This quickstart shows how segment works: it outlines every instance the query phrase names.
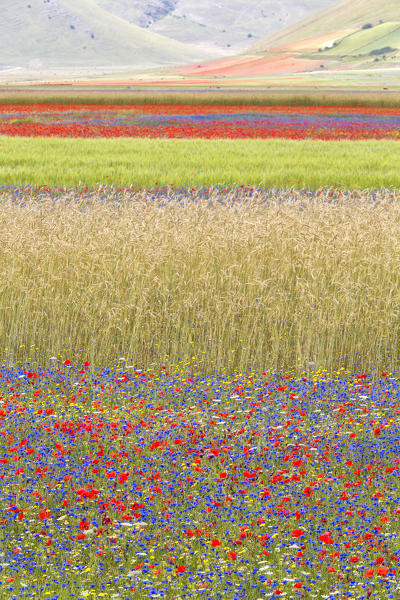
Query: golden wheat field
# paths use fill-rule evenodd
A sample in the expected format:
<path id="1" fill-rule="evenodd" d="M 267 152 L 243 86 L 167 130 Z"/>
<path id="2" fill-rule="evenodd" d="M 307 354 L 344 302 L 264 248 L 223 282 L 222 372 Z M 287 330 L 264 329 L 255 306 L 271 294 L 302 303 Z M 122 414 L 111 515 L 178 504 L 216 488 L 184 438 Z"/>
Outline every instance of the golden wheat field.
<path id="1" fill-rule="evenodd" d="M 38 347 L 46 356 L 64 347 L 81 352 L 99 365 L 125 352 L 142 365 L 165 360 L 207 373 L 212 369 L 238 370 L 292 369 L 297 373 L 309 363 L 319 368 L 378 366 L 396 360 L 399 345 L 400 209 L 396 192 L 344 192 L 328 189 L 311 192 L 288 190 L 241 192 L 224 193 L 215 188 L 205 199 L 197 191 L 188 196 L 176 193 L 125 192 L 105 200 L 102 190 L 81 195 L 72 192 L 53 198 L 15 200 L 4 196 L 0 208 L 0 253 L 1 295 L 0 334 L 8 354 L 19 359 L 27 359 Z"/>

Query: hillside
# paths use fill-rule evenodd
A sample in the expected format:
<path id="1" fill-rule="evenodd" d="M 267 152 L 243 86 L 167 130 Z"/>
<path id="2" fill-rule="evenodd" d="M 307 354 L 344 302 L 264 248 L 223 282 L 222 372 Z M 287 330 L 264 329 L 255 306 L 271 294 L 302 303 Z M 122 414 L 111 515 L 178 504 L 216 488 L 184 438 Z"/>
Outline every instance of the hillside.
<path id="1" fill-rule="evenodd" d="M 0 68 L 15 67 L 39 69 L 91 67 L 100 66 L 129 66 L 133 68 L 146 68 L 155 66 L 188 63 L 202 58 L 215 56 L 215 54 L 175 41 L 126 21 L 102 8 L 95 0 L 14 0 L 2 3 L 0 25 Z"/>
<path id="2" fill-rule="evenodd" d="M 316 13 L 249 47 L 246 52 L 229 59 L 201 63 L 199 67 L 192 66 L 184 68 L 176 67 L 175 71 L 189 78 L 210 78 L 222 80 L 252 78 L 269 78 L 284 75 L 296 74 L 297 79 L 309 73 L 313 79 L 309 83 L 326 81 L 328 76 L 333 77 L 332 81 L 344 80 L 345 74 L 376 73 L 381 78 L 387 73 L 386 79 L 396 84 L 396 74 L 400 76 L 400 0 L 388 0 L 385 4 L 379 0 L 344 0 Z"/>
<path id="3" fill-rule="evenodd" d="M 181 42 L 214 49 L 219 56 L 222 50 L 226 55 L 245 50 L 255 40 L 259 40 L 299 20 L 321 8 L 325 8 L 338 2 L 335 0 L 183 0 L 96 0 L 97 4 L 108 11 L 150 31 L 156 32 Z"/>
<path id="4" fill-rule="evenodd" d="M 251 46 L 249 52 L 259 52 L 266 51 L 272 48 L 289 45 L 318 36 L 344 31 L 348 33 L 354 33 L 358 31 L 364 26 L 370 25 L 375 26 L 389 22 L 400 22 L 400 0 L 387 0 L 383 2 L 379 0 L 343 0 L 335 4 L 301 20 L 295 24 L 280 31 Z M 341 32 L 337 37 L 341 39 Z"/>

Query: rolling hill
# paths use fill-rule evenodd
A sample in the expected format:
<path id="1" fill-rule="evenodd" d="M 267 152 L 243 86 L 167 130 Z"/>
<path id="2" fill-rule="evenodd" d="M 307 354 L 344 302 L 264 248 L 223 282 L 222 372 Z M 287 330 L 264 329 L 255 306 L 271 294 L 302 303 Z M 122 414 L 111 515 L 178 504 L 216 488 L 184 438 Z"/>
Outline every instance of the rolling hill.
<path id="1" fill-rule="evenodd" d="M 104 9 L 94 0 L 14 0 L 2 3 L 0 25 L 0 68 L 14 67 L 40 69 L 71 68 L 105 66 L 115 67 L 126 66 L 133 68 L 149 68 L 157 66 L 187 63 L 207 57 L 215 56 L 215 53 L 173 40 L 138 26 Z"/>

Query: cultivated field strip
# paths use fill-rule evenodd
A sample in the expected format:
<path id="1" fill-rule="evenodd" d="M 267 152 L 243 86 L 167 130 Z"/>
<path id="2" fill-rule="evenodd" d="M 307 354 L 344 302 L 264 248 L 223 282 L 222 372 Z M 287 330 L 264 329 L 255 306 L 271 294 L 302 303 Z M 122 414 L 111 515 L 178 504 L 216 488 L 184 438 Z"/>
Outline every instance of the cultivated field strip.
<path id="1" fill-rule="evenodd" d="M 38 353 L 47 358 L 65 347 L 77 357 L 84 356 L 98 365 L 105 365 L 121 354 L 145 367 L 166 360 L 189 371 L 269 371 L 290 370 L 297 374 L 309 364 L 332 371 L 340 366 L 354 370 L 373 365 L 378 369 L 397 366 L 400 337 L 400 213 L 399 194 L 390 190 L 345 193 L 331 188 L 312 192 L 289 190 L 174 191 L 143 192 L 104 187 L 96 190 L 87 188 L 54 193 L 49 189 L 2 190 L 0 205 L 0 266 L 1 288 L 0 332 L 3 354 L 25 362 Z"/>
<path id="2" fill-rule="evenodd" d="M 253 187 L 310 188 L 315 190 L 323 186 L 339 186 L 343 189 L 389 188 L 394 187 L 400 189 L 400 145 L 397 140 L 347 140 L 239 139 L 149 139 L 145 138 L 79 139 L 12 137 L 0 137 L 0 182 L 4 185 L 24 186 L 29 185 L 60 186 L 98 186 L 106 184 L 151 188 L 156 185 L 195 188 L 215 186 L 232 187 L 249 186 Z"/>
<path id="3" fill-rule="evenodd" d="M 257 105 L 317 106 L 331 105 L 342 106 L 355 106 L 396 107 L 400 106 L 400 93 L 367 90 L 361 91 L 299 91 L 291 89 L 290 91 L 272 90 L 265 91 L 229 89 L 223 90 L 194 90 L 178 91 L 147 89 L 135 90 L 126 85 L 120 85 L 116 83 L 114 88 L 81 90 L 73 86 L 69 89 L 65 86 L 58 90 L 42 88 L 42 90 L 12 87 L 0 91 L 0 103 L 19 104 L 47 103 L 52 104 L 86 104 L 90 103 L 103 104 L 196 104 L 213 105 L 217 104 L 234 105 L 252 104 Z"/>

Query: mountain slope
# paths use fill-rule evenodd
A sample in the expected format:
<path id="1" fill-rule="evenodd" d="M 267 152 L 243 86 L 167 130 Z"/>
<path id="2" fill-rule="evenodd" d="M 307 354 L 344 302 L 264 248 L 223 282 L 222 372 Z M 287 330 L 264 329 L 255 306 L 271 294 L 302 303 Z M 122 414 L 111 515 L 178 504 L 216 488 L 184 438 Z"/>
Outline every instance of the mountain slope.
<path id="1" fill-rule="evenodd" d="M 291 44 L 325 34 L 346 30 L 355 32 L 367 25 L 375 26 L 390 21 L 400 21 L 400 4 L 399 0 L 363 0 L 343 0 L 330 7 L 320 11 L 277 33 L 262 40 L 249 48 L 249 52 L 262 52 L 272 48 Z"/>
<path id="2" fill-rule="evenodd" d="M 141 28 L 109 12 L 100 6 L 93 0 L 12 0 L 1 7 L 0 32 L 0 60 L 3 66 L 15 66 L 37 68 L 112 66 L 128 65 L 134 68 L 140 68 L 187 63 L 212 54 Z"/>
<path id="3" fill-rule="evenodd" d="M 205 47 L 214 49 L 219 55 L 222 49 L 226 55 L 245 50 L 255 40 L 261 39 L 297 21 L 321 8 L 326 8 L 339 0 L 137 0 L 95 0 L 99 6 L 139 26 L 182 42 L 193 44 L 201 48 Z"/>

